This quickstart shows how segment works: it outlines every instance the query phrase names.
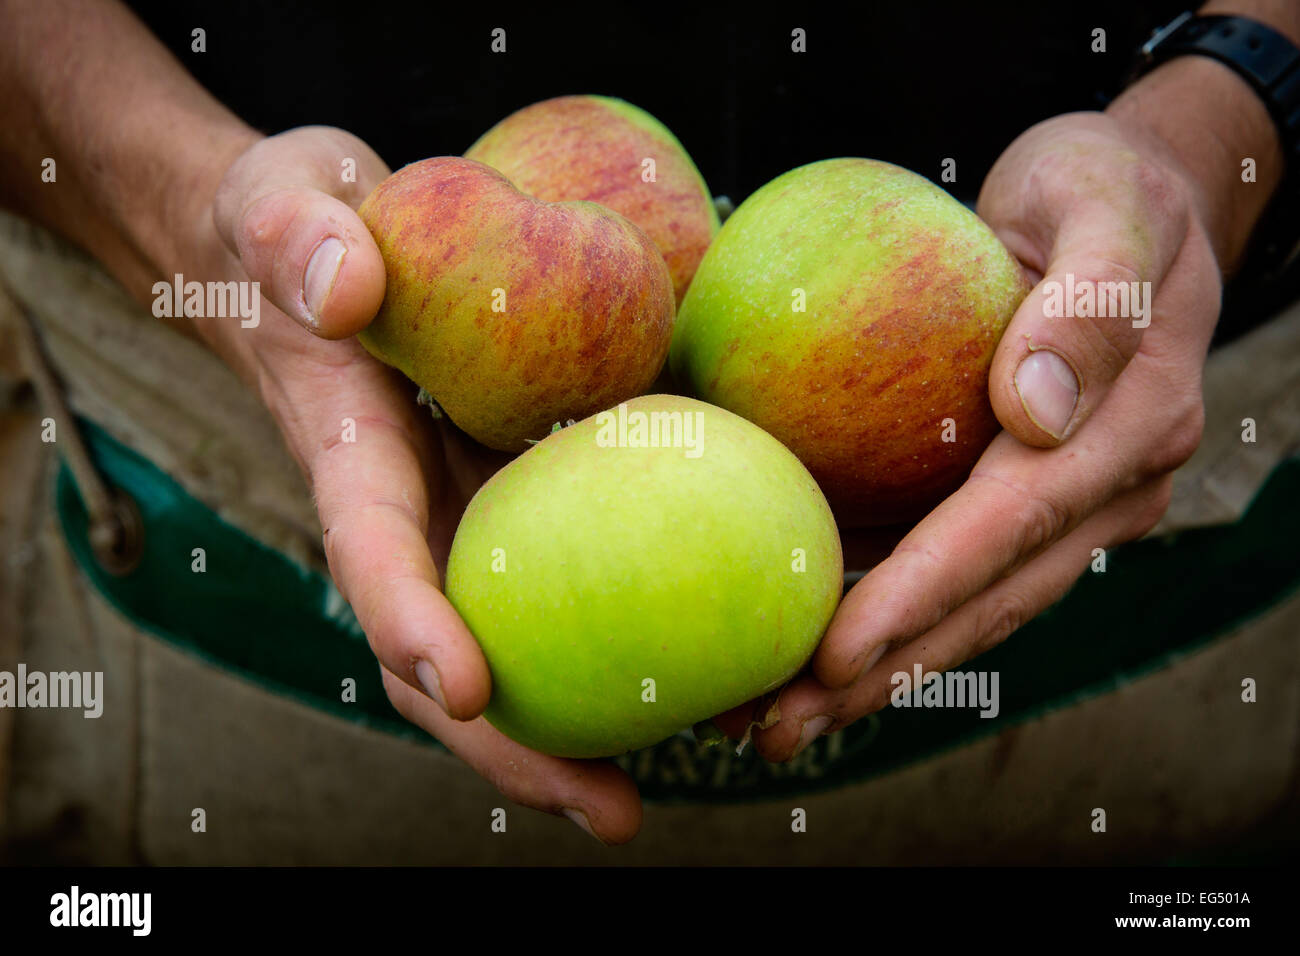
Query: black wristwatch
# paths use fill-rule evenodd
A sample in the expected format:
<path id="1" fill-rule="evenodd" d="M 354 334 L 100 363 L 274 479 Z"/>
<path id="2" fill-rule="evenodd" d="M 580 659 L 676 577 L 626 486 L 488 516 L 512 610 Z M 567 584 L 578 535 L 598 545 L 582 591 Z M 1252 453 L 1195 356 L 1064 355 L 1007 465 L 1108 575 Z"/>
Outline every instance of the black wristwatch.
<path id="1" fill-rule="evenodd" d="M 1207 56 L 1225 64 L 1245 79 L 1265 104 L 1278 130 L 1284 158 L 1284 171 L 1275 196 L 1255 229 L 1246 258 L 1246 267 L 1264 277 L 1275 277 L 1287 269 L 1300 252 L 1300 49 L 1272 28 L 1244 17 L 1215 15 L 1198 17 L 1186 11 L 1165 26 L 1156 30 L 1141 48 L 1137 74 L 1145 72 L 1174 57 L 1189 54 Z"/>

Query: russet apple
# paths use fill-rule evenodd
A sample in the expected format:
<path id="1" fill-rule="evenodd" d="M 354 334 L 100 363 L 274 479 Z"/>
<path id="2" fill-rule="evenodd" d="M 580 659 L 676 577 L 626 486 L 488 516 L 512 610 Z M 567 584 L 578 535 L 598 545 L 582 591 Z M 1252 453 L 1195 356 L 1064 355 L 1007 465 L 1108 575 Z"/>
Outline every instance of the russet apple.
<path id="1" fill-rule="evenodd" d="M 810 474 L 784 446 L 750 422 L 719 408 L 681 396 L 645 395 L 551 434 L 489 479 L 470 502 L 454 538 L 447 569 L 446 594 L 481 646 L 491 669 L 493 692 L 484 716 L 503 733 L 541 752 L 566 757 L 603 757 L 644 747 L 773 689 L 790 679 L 812 655 L 838 603 L 842 588 L 842 552 L 832 513 Z"/>
<path id="2" fill-rule="evenodd" d="M 679 303 L 689 285 L 700 260 L 720 225 L 709 191 L 692 160 L 675 136 L 652 115 L 622 100 L 603 96 L 583 95 L 554 98 L 521 109 L 494 126 L 464 154 L 498 169 L 523 191 L 546 201 L 587 200 L 599 202 L 636 223 L 652 238 L 668 264 Z"/>
<path id="3" fill-rule="evenodd" d="M 386 266 L 386 294 L 376 319 L 358 337 L 367 350 L 423 387 L 455 424 L 481 443 L 504 451 L 522 451 L 549 433 L 552 424 L 582 417 L 648 390 L 663 367 L 675 314 L 673 291 L 666 265 L 647 235 L 619 214 L 593 202 L 546 202 L 520 192 L 502 174 L 479 162 L 446 156 L 409 164 L 378 185 L 358 210 L 377 243 Z"/>
<path id="4" fill-rule="evenodd" d="M 938 187 L 914 173 L 883 162 L 850 158 L 817 162 L 786 173 L 755 192 L 730 217 L 704 259 L 679 313 L 669 360 L 675 378 L 699 397 L 734 411 L 763 427 L 794 451 L 815 476 L 841 520 L 854 525 L 879 525 L 915 519 L 958 485 L 1000 428 L 987 398 L 988 372 L 1000 336 L 1030 287 L 1017 261 L 979 218 Z"/>

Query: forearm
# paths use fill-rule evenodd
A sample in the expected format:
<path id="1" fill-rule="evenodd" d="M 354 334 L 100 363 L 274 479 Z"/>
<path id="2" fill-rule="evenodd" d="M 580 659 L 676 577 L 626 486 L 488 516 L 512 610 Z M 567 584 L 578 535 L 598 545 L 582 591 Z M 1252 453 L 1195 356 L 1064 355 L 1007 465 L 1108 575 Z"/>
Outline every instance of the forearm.
<path id="1" fill-rule="evenodd" d="M 1283 174 L 1283 157 L 1276 129 L 1266 107 L 1246 81 L 1226 66 L 1203 56 L 1183 56 L 1161 65 L 1122 94 L 1106 111 L 1135 137 L 1148 143 L 1182 171 L 1197 188 L 1195 198 L 1222 271 L 1229 276 L 1239 265 L 1251 234 Z M 1201 7 L 1200 14 L 1235 14 L 1264 22 L 1300 46 L 1300 5 L 1291 0 L 1213 0 Z M 1243 180 L 1243 160 L 1255 161 L 1255 181 Z"/>
<path id="2" fill-rule="evenodd" d="M 47 0 L 38 4 L 0 0 L 0 86 L 6 105 L 0 136 L 0 202 L 69 238 L 100 260 L 136 298 L 147 301 L 152 284 L 189 260 L 197 236 L 210 227 L 211 197 L 222 172 L 258 135 L 204 91 L 128 10 L 116 3 L 91 0 Z M 41 181 L 46 157 L 55 161 L 55 182 Z"/>

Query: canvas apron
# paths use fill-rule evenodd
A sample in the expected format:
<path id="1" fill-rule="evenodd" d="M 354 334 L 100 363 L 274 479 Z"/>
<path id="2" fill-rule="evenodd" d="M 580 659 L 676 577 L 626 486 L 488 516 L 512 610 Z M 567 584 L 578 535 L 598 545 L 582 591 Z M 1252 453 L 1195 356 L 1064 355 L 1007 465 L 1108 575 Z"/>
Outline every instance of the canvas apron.
<path id="1" fill-rule="evenodd" d="M 76 429 L 100 475 L 130 494 L 146 529 L 142 561 L 132 573 L 114 576 L 97 563 L 78 486 L 47 431 L 49 413 L 21 385 L 31 371 L 15 362 L 11 314 L 0 330 L 0 671 L 103 672 L 103 714 L 93 719 L 74 709 L 0 708 L 0 850 L 8 860 L 114 863 L 918 863 L 1182 859 L 1228 840 L 1247 841 L 1295 813 L 1300 732 L 1300 572 L 1293 557 L 1300 476 L 1300 310 L 1294 310 L 1212 356 L 1206 377 L 1207 439 L 1180 476 L 1169 516 L 1149 539 L 1115 551 L 1105 572 L 1088 574 L 1065 600 L 978 663 L 1000 674 L 1001 712 L 887 710 L 817 743 L 791 765 L 772 765 L 725 745 L 702 749 L 686 734 L 620 759 L 648 800 L 643 832 L 629 847 L 605 850 L 566 821 L 511 806 L 489 785 L 390 709 L 364 638 L 325 572 L 318 525 L 305 485 L 264 408 L 212 354 L 154 319 L 83 255 L 20 219 L 0 216 L 0 278 L 29 317 L 73 415 L 55 429 Z M 1255 419 L 1257 442 L 1239 440 L 1244 417 Z M 202 546 L 208 570 L 193 573 L 191 552 Z M 1241 700 L 1244 678 L 1259 686 L 1254 703 Z M 506 832 L 493 830 L 494 809 L 505 807 Z M 1111 821 L 1103 836 L 1093 825 L 1100 807 Z"/>

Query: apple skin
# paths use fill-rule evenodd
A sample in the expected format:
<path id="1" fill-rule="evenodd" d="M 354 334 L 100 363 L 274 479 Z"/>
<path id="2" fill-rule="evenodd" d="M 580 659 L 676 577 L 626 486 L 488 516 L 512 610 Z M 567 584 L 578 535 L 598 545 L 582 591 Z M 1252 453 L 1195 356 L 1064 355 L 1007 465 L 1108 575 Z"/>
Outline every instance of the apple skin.
<path id="1" fill-rule="evenodd" d="M 687 152 L 669 130 L 649 113 L 618 98 L 588 95 L 553 98 L 518 110 L 487 132 L 464 155 L 498 169 L 526 193 L 547 201 L 594 200 L 633 221 L 652 238 L 668 265 L 679 304 L 705 252 L 719 228 L 719 218 L 705 182 Z M 656 180 L 643 182 L 642 163 L 645 158 L 655 159 Z"/>
<path id="2" fill-rule="evenodd" d="M 470 503 L 455 536 L 447 566 L 446 595 L 482 646 L 492 673 L 494 691 L 484 716 L 505 735 L 544 753 L 569 757 L 605 757 L 647 746 L 783 684 L 807 662 L 829 622 L 842 592 L 842 551 L 831 511 L 812 477 L 790 452 L 758 427 L 721 409 L 681 396 L 649 395 L 625 403 L 629 418 L 638 412 L 701 414 L 700 457 L 688 457 L 682 447 L 600 447 L 601 414 L 561 429 L 510 463 L 485 484 Z M 655 702 L 642 701 L 645 679 L 655 680 Z M 805 571 L 793 571 L 795 548 L 805 551 Z"/>
<path id="3" fill-rule="evenodd" d="M 873 160 L 848 158 L 813 163 L 788 172 L 759 189 L 732 214 L 707 254 L 679 311 L 669 362 L 675 379 L 698 396 L 749 418 L 786 444 L 812 472 L 845 526 L 872 526 L 914 520 L 957 487 L 1000 428 L 987 397 L 988 373 L 999 338 L 1030 287 L 1019 264 L 985 223 L 941 189 L 908 170 Z M 955 442 L 943 441 L 945 418 L 955 422 Z M 795 311 L 797 288 L 804 290 L 806 311 Z"/>
<path id="4" fill-rule="evenodd" d="M 521 193 L 503 175 L 485 165 L 458 157 L 439 157 L 408 165 L 378 185 L 358 211 L 376 241 L 386 266 L 386 293 L 376 320 L 357 337 L 367 350 L 426 389 L 455 424 L 484 445 L 504 451 L 522 451 L 549 432 L 553 423 L 581 418 L 648 390 L 664 365 L 676 306 L 667 267 L 650 240 L 637 226 L 601 205 L 587 202 L 547 203 Z M 494 290 L 504 292 L 504 311 L 492 310 L 502 300 Z"/>

